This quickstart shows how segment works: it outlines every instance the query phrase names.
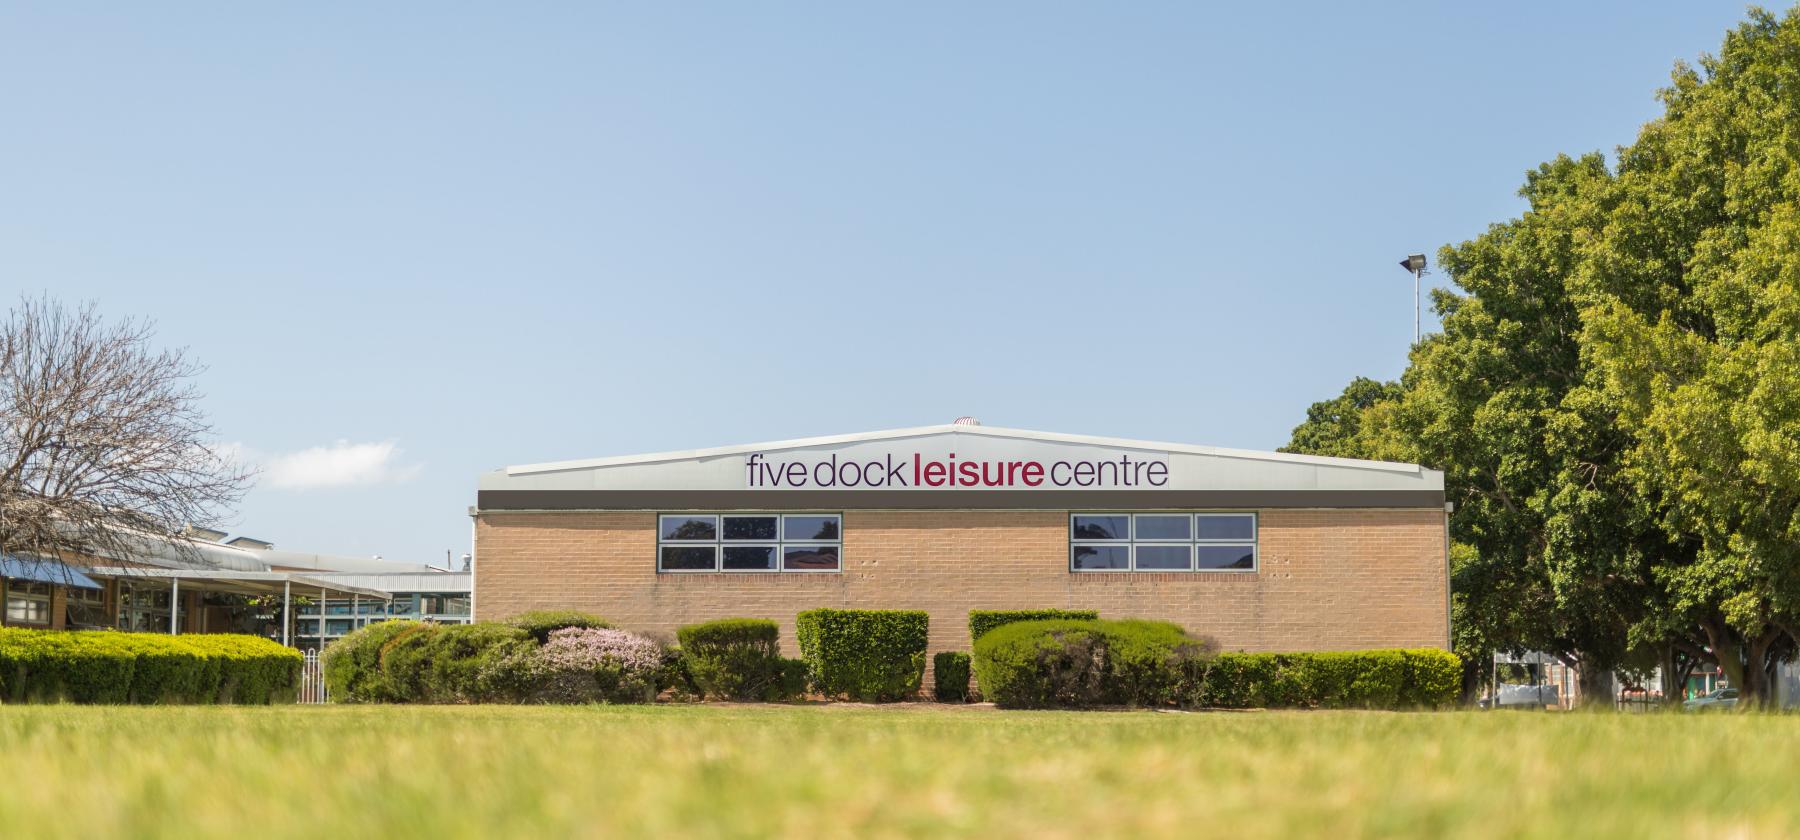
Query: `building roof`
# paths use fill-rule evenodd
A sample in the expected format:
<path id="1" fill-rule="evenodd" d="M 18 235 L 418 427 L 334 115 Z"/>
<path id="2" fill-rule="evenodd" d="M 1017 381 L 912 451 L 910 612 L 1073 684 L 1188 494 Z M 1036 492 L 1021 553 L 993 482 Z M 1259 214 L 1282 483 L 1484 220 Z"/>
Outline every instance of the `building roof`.
<path id="1" fill-rule="evenodd" d="M 307 576 L 314 579 L 347 586 L 359 587 L 393 593 L 422 592 L 464 593 L 472 591 L 472 574 L 468 572 L 439 572 L 435 573 L 387 573 L 365 574 L 318 573 Z"/>
<path id="2" fill-rule="evenodd" d="M 939 425 L 688 450 L 509 466 L 479 476 L 478 507 L 482 510 L 578 509 L 753 509 L 766 505 L 883 508 L 1020 508 L 1160 506 L 1169 507 L 1442 507 L 1443 473 L 1417 465 L 961 424 Z M 1066 465 L 1090 465 L 1103 480 L 1069 481 L 936 482 L 927 487 L 917 466 L 936 461 L 969 470 L 968 464 L 1035 464 L 1046 473 L 1056 467 L 1064 479 L 1073 475 Z M 859 466 L 883 483 L 855 484 Z M 829 482 L 831 468 L 850 464 L 842 482 Z"/>
<path id="3" fill-rule="evenodd" d="M 811 449 L 866 442 L 894 441 L 948 435 L 1022 440 L 1152 452 L 1182 453 L 1243 460 L 1316 465 L 1417 474 L 1423 467 L 1411 464 L 1161 442 L 951 423 L 947 424 L 696 449 L 508 466 L 496 472 L 509 476 L 528 475 L 615 466 L 705 459 L 762 452 Z"/>

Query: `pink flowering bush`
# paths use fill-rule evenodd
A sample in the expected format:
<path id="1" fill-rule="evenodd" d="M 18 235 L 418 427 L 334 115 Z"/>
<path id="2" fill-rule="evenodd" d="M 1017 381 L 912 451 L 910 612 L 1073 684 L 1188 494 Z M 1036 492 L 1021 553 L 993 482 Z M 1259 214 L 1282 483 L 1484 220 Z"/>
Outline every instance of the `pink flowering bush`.
<path id="1" fill-rule="evenodd" d="M 665 658 L 661 647 L 648 638 L 623 630 L 572 627 L 551 632 L 543 645 L 499 665 L 510 672 L 505 678 L 519 686 L 524 699 L 552 703 L 642 703 L 654 700 Z"/>

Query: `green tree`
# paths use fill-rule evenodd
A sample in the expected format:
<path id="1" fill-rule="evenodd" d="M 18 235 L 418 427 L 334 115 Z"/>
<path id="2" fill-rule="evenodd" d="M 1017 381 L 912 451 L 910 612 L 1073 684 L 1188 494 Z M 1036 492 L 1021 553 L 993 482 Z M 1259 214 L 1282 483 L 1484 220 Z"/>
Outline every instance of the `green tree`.
<path id="1" fill-rule="evenodd" d="M 1668 542 L 1618 464 L 1628 440 L 1619 428 L 1581 352 L 1582 311 L 1570 294 L 1569 277 L 1581 260 L 1581 244 L 1602 217 L 1610 177 L 1599 155 L 1559 158 L 1528 174 L 1522 193 L 1529 211 L 1441 254 L 1440 263 L 1462 291 L 1433 293 L 1444 331 L 1416 345 L 1400 386 L 1359 379 L 1335 399 L 1315 404 L 1289 444 L 1290 451 L 1419 462 L 1445 471 L 1447 495 L 1457 508 L 1451 519 L 1453 612 L 1456 649 L 1466 661 L 1465 687 L 1479 681 L 1496 649 L 1546 651 L 1580 670 L 1586 700 L 1610 702 L 1611 677 L 1654 603 L 1649 564 Z"/>
<path id="2" fill-rule="evenodd" d="M 1589 242 L 1578 278 L 1590 359 L 1602 376 L 1605 397 L 1635 441 L 1623 457 L 1629 474 L 1674 541 L 1687 549 L 1658 558 L 1654 571 L 1672 613 L 1698 629 L 1710 654 L 1753 706 L 1768 701 L 1775 664 L 1793 656 L 1800 619 L 1800 146 L 1793 137 L 1800 122 L 1800 17 L 1753 10 L 1750 19 L 1727 36 L 1719 56 L 1676 68 L 1672 86 L 1661 93 L 1666 113 L 1643 128 L 1635 144 L 1620 151 L 1617 175 L 1609 185 L 1603 218 Z"/>
<path id="3" fill-rule="evenodd" d="M 1379 381 L 1364 377 L 1355 377 L 1338 397 L 1312 404 L 1308 409 L 1305 421 L 1293 430 L 1289 443 L 1278 450 L 1282 452 L 1374 460 L 1383 460 L 1380 454 L 1389 448 L 1383 436 L 1382 411 L 1371 411 L 1378 405 L 1390 404 L 1399 398 L 1402 392 L 1399 383 Z M 1372 415 L 1366 433 L 1364 419 L 1366 415 Z"/>

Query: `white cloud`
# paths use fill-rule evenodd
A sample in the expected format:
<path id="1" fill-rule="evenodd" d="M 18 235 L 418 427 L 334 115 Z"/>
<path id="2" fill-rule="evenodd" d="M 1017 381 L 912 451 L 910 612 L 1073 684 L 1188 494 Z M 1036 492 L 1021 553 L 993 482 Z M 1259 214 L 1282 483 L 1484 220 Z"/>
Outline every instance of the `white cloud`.
<path id="1" fill-rule="evenodd" d="M 393 441 L 374 443 L 356 443 L 340 440 L 328 445 L 317 446 L 289 453 L 261 456 L 239 449 L 239 458 L 260 463 L 263 483 L 272 488 L 298 490 L 397 483 L 409 480 L 418 474 L 423 465 L 400 463 L 402 452 Z"/>

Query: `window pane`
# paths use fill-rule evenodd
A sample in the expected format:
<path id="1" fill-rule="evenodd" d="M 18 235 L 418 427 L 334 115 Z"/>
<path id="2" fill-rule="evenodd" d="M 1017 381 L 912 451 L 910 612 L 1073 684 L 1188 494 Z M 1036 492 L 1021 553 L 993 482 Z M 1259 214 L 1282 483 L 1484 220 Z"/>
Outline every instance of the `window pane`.
<path id="1" fill-rule="evenodd" d="M 1192 520 L 1188 515 L 1139 515 L 1135 520 L 1136 540 L 1187 540 L 1191 538 Z"/>
<path id="2" fill-rule="evenodd" d="M 1136 549 L 1137 568 L 1141 570 L 1187 570 L 1193 568 L 1189 545 L 1139 545 Z"/>
<path id="3" fill-rule="evenodd" d="M 1072 517 L 1072 536 L 1077 539 L 1112 540 L 1120 540 L 1129 539 L 1130 535 L 1129 527 L 1130 519 L 1129 515 L 1080 515 Z"/>
<path id="4" fill-rule="evenodd" d="M 682 547 L 666 546 L 661 549 L 661 568 L 665 570 L 713 570 L 715 566 L 715 549 L 711 547 Z"/>
<path id="5" fill-rule="evenodd" d="M 1104 570 L 1108 569 L 1127 570 L 1129 566 L 1129 547 L 1122 545 L 1072 545 L 1072 558 L 1073 568 L 1079 570 Z"/>
<path id="6" fill-rule="evenodd" d="M 302 635 L 317 635 L 318 631 L 318 619 L 297 619 L 294 623 L 294 633 Z"/>
<path id="7" fill-rule="evenodd" d="M 1255 516 L 1248 514 L 1237 514 L 1233 515 L 1201 515 L 1196 517 L 1197 527 L 1196 539 L 1204 540 L 1251 540 L 1255 538 Z"/>
<path id="8" fill-rule="evenodd" d="M 777 539 L 777 520 L 775 516 L 759 517 L 737 517 L 729 516 L 724 518 L 723 535 L 724 540 L 767 540 L 772 541 Z"/>
<path id="9" fill-rule="evenodd" d="M 1243 545 L 1201 545 L 1196 547 L 1198 558 L 1198 566 L 1202 569 L 1254 569 L 1255 550 L 1253 546 Z"/>
<path id="10" fill-rule="evenodd" d="M 665 540 L 713 540 L 717 538 L 717 516 L 661 516 L 661 538 Z"/>
<path id="11" fill-rule="evenodd" d="M 834 540 L 840 537 L 839 516 L 801 515 L 784 516 L 786 540 Z"/>
<path id="12" fill-rule="evenodd" d="M 774 570 L 776 566 L 775 548 L 771 546 L 729 546 L 723 549 L 723 568 L 727 570 Z"/>
<path id="13" fill-rule="evenodd" d="M 349 633 L 352 628 L 352 620 L 348 619 L 330 619 L 326 621 L 326 635 L 343 635 Z"/>
<path id="14" fill-rule="evenodd" d="M 837 545 L 825 545 L 823 546 L 787 546 L 784 551 L 783 568 L 787 570 L 809 571 L 814 570 L 836 570 L 839 565 L 839 550 Z"/>

